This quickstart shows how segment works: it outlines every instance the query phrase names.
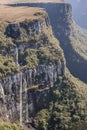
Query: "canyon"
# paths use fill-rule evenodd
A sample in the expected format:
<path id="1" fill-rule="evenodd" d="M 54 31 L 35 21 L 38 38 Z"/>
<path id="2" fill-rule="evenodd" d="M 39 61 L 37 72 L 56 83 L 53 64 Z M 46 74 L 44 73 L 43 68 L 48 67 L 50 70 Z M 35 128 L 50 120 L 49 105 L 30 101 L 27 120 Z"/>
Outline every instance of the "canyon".
<path id="1" fill-rule="evenodd" d="M 85 77 L 86 75 L 86 67 L 81 71 L 80 67 L 86 66 L 87 61 L 86 57 L 86 53 L 83 55 L 74 50 L 70 44 L 70 40 L 69 36 L 72 36 L 76 34 L 78 30 L 76 31 L 73 27 L 75 26 L 72 17 L 72 12 L 71 5 L 67 3 L 59 3 L 55 4 L 51 3 L 45 4 L 32 4 L 19 4 L 16 8 L 16 5 L 4 6 L 1 7 L 7 10 L 1 11 L 5 14 L 7 12 L 11 16 L 4 18 L 2 14 L 0 14 L 0 118 L 5 121 L 9 121 L 14 122 L 19 121 L 20 125 L 25 126 L 31 127 L 31 126 L 35 129 L 42 130 L 40 129 L 48 130 L 59 129 L 70 130 L 75 123 L 84 122 L 86 123 L 87 119 L 87 84 L 84 83 L 71 75 L 68 69 L 69 68 L 72 73 L 75 74 L 82 79 L 83 75 L 77 73 L 77 71 L 84 74 L 84 80 L 86 81 Z M 35 6 L 41 7 L 45 8 L 48 13 L 46 13 L 44 9 L 38 8 L 33 7 Z M 61 48 L 61 46 L 64 50 L 64 53 Z M 73 62 L 72 57 L 75 57 Z M 76 49 L 80 48 L 78 45 Z M 78 66 L 76 65 L 79 60 Z M 15 9 L 18 12 L 14 12 Z M 30 6 L 32 7 L 25 7 Z M 55 18 L 58 17 L 58 19 Z"/>
<path id="2" fill-rule="evenodd" d="M 78 77 L 78 78 L 86 83 L 87 83 L 87 77 L 86 79 L 87 69 L 87 51 L 86 47 L 87 45 L 87 31 L 79 27 L 75 22 L 72 17 L 72 6 L 68 3 L 60 2 L 62 3 L 49 3 L 51 2 L 46 3 L 42 2 L 43 3 L 18 3 L 17 7 L 24 6 L 41 7 L 45 9 L 49 15 L 50 20 L 55 37 L 59 40 L 61 48 L 64 50 L 65 58 L 66 58 L 66 62 L 67 66 L 72 74 L 76 77 Z M 10 4 L 12 6 L 16 6 L 14 3 L 14 5 Z"/>

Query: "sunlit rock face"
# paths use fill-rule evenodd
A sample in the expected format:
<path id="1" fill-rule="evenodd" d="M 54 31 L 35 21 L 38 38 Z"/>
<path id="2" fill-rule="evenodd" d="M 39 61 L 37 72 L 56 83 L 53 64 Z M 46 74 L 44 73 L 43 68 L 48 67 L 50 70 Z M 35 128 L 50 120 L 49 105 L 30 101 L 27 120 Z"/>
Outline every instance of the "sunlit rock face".
<path id="1" fill-rule="evenodd" d="M 8 75 L 0 79 L 0 114 L 2 118 L 2 119 L 6 120 L 10 119 L 12 121 L 20 120 L 20 122 L 25 122 L 35 113 L 39 110 L 47 105 L 46 102 L 47 98 L 49 95 L 49 89 L 50 87 L 54 87 L 54 85 L 58 80 L 58 76 L 64 76 L 66 72 L 66 63 L 64 57 L 62 59 L 61 57 L 58 59 L 58 63 L 48 63 L 48 64 L 44 62 L 43 64 L 40 63 L 35 67 L 32 66 L 31 68 L 20 69 L 19 72 L 17 72 L 11 75 Z M 40 47 L 38 46 L 36 46 L 36 41 L 34 41 L 34 44 L 30 41 L 25 42 L 21 40 L 21 42 L 17 42 L 18 38 L 23 37 L 27 35 L 28 38 L 34 37 L 43 34 L 44 30 L 51 28 L 50 22 L 48 17 L 46 14 L 46 16 L 41 18 L 41 19 L 34 20 L 29 22 L 30 21 L 24 21 L 19 23 L 13 24 L 15 23 L 10 23 L 7 25 L 5 33 L 6 37 L 11 38 L 13 42 L 13 46 L 9 50 L 6 48 L 2 48 L 2 50 L 1 54 L 4 56 L 12 56 L 17 66 L 20 68 L 24 67 L 19 61 L 20 57 L 19 55 L 20 51 L 23 52 L 30 48 L 36 50 Z M 52 43 L 49 42 L 49 38 L 46 42 L 43 38 L 41 42 L 47 45 L 51 46 Z M 53 37 L 52 33 L 52 29 L 51 32 L 48 33 Z M 60 53 L 64 53 L 61 51 L 60 49 Z M 41 100 L 42 98 L 42 102 Z"/>
<path id="2" fill-rule="evenodd" d="M 55 84 L 53 83 L 57 82 L 57 78 L 59 75 L 63 75 L 65 73 L 64 70 L 65 66 L 64 61 L 62 64 L 61 62 L 59 66 L 53 65 L 51 66 L 41 65 L 36 68 L 30 69 L 23 72 L 18 73 L 12 76 L 8 76 L 4 78 L 0 81 L 0 104 L 3 109 L 4 112 L 7 112 L 7 117 L 11 119 L 11 120 L 18 119 L 19 119 L 20 107 L 20 88 L 22 88 L 22 92 L 23 102 L 24 103 L 23 105 L 24 109 L 25 107 L 26 102 L 28 102 L 29 108 L 30 113 L 35 112 L 36 107 L 37 108 L 40 109 L 40 106 L 38 105 L 40 96 L 45 95 L 47 97 L 48 90 L 46 93 L 44 91 L 41 95 L 41 93 L 36 94 L 36 99 L 34 100 L 33 98 L 35 89 L 31 87 L 36 86 L 40 85 L 39 86 L 39 87 L 44 88 L 48 87 L 50 85 Z M 36 106 L 34 103 L 35 101 L 37 105 Z M 26 95 L 26 93 L 27 89 L 28 91 Z M 0 113 L 1 114 L 2 114 L 2 110 Z M 34 109 L 34 104 L 35 106 L 35 108 Z M 29 96 L 29 98 L 26 97 Z M 29 95 L 27 94 L 30 93 Z M 6 111 L 5 109 L 6 107 Z"/>

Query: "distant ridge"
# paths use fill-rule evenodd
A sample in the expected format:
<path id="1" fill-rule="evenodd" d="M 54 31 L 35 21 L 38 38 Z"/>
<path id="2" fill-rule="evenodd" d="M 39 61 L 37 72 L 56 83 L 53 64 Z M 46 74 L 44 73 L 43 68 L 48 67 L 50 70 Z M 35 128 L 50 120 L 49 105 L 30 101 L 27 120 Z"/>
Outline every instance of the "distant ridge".
<path id="1" fill-rule="evenodd" d="M 60 3 L 65 1 L 63 0 L 2 0 L 4 1 L 0 0 L 0 4 L 8 4 L 12 3 L 10 4 L 15 3 L 27 3 L 25 2 L 34 3 L 42 3 L 40 2 L 45 3 L 49 3 L 47 2 L 56 3 Z"/>

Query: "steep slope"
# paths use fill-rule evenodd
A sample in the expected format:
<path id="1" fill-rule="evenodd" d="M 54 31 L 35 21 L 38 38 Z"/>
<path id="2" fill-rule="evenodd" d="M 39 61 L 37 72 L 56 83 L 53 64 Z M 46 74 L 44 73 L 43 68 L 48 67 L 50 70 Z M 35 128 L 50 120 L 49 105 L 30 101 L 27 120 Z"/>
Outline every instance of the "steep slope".
<path id="1" fill-rule="evenodd" d="M 57 79 L 57 75 L 64 75 L 65 71 L 65 61 L 64 57 L 63 52 L 59 46 L 58 42 L 54 37 L 52 33 L 52 30 L 50 25 L 48 15 L 43 11 L 45 10 L 39 9 L 29 8 L 29 9 L 24 12 L 24 8 L 20 8 L 17 13 L 17 9 L 16 7 L 16 12 L 18 16 L 21 15 L 21 10 L 23 13 L 24 18 L 20 21 L 19 17 L 15 17 L 14 8 L 12 8 L 6 7 L 6 12 L 8 12 L 10 19 L 6 18 L 5 21 L 1 15 L 0 30 L 0 34 L 1 32 L 0 39 L 1 39 L 0 46 L 0 76 L 1 80 L 0 80 L 1 110 L 0 114 L 3 120 L 5 117 L 8 121 L 9 117 L 11 121 L 20 120 L 21 123 L 22 117 L 22 112 L 20 112 L 22 108 L 19 108 L 21 100 L 22 97 L 23 99 L 23 111 L 24 109 L 23 117 L 24 115 L 23 121 L 23 123 L 26 118 L 26 114 L 28 117 L 28 113 L 26 112 L 27 102 L 29 106 L 29 109 L 30 113 L 35 113 L 38 108 L 40 109 L 40 107 L 36 101 L 34 96 L 33 94 L 34 90 L 32 89 L 39 89 L 37 90 L 42 92 L 40 93 L 37 92 L 37 99 L 36 97 L 37 101 L 41 93 L 42 98 L 43 96 L 43 91 L 48 93 L 49 89 L 48 85 L 52 85 Z M 29 17 L 29 12 L 27 16 L 27 13 L 28 10 L 33 10 L 32 17 Z M 28 95 L 28 91 L 28 89 L 30 94 Z M 12 13 L 14 15 L 9 15 Z M 29 96 L 29 100 L 28 101 L 28 96 Z M 6 101 L 6 106 L 5 104 Z M 4 12 L 5 13 L 5 9 Z"/>
<path id="2" fill-rule="evenodd" d="M 59 130 L 63 129 L 65 130 L 69 130 L 73 129 L 73 126 L 76 126 L 78 127 L 80 125 L 81 121 L 85 120 L 87 110 L 86 109 L 86 105 L 85 103 L 87 102 L 86 96 L 87 92 L 87 85 L 84 86 L 84 84 L 71 76 L 68 72 L 66 75 L 66 77 L 60 78 L 56 84 L 55 82 L 55 87 L 53 88 L 51 88 L 51 90 L 49 98 L 49 102 L 46 102 L 49 104 L 48 109 L 43 109 L 37 114 L 38 130 L 42 129 L 51 130 Z M 83 95 L 82 97 L 83 93 L 85 94 L 84 96 Z M 74 128 L 74 130 L 76 130 L 75 127 Z M 86 123 L 87 122 L 83 123 L 86 124 Z M 84 102 L 85 100 L 86 102 Z M 84 92 L 85 91 L 85 93 Z"/>
<path id="3" fill-rule="evenodd" d="M 59 45 L 59 41 L 54 37 L 50 23 L 48 15 L 43 9 L 33 8 L 26 8 L 22 7 L 18 9 L 21 11 L 17 11 L 18 7 L 7 7 L 6 13 L 8 11 L 10 19 L 9 20 L 7 16 L 4 20 L 1 15 L 0 24 L 0 64 L 0 117 L 6 121 L 10 120 L 11 122 L 20 121 L 20 124 L 34 127 L 34 129 L 43 130 L 59 130 L 63 129 L 66 130 L 70 130 L 75 123 L 79 124 L 80 121 L 87 122 L 87 85 L 72 76 L 69 72 L 66 67 L 66 61 L 62 50 Z M 21 16 L 19 15 L 23 14 L 21 19 L 16 16 Z M 15 8 L 17 15 L 13 12 Z M 33 10 L 31 15 L 30 10 Z M 30 13 L 26 14 L 28 10 Z M 12 11 L 13 15 L 10 15 Z"/>
<path id="4" fill-rule="evenodd" d="M 49 15 L 53 30 L 56 37 L 60 42 L 60 45 L 64 51 L 65 56 L 66 60 L 67 66 L 72 74 L 77 77 L 81 79 L 83 81 L 87 83 L 87 65 L 87 48 L 86 50 L 87 42 L 87 32 L 82 29 L 76 25 L 72 18 L 72 8 L 70 4 L 66 3 L 25 3 L 22 5 L 21 3 L 17 5 L 20 6 L 34 6 L 41 7 L 45 8 Z M 16 5 L 11 5 L 14 6 Z"/>

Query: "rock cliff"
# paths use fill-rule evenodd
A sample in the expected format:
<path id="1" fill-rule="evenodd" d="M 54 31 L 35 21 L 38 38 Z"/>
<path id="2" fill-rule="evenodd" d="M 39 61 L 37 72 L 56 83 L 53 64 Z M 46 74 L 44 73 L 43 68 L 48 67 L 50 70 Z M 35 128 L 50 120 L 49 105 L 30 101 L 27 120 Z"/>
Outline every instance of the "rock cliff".
<path id="1" fill-rule="evenodd" d="M 34 13 L 32 18 L 27 18 L 23 20 L 8 21 L 0 22 L 0 35 L 1 33 L 0 42 L 0 99 L 0 117 L 6 121 L 10 120 L 11 122 L 20 121 L 20 125 L 30 125 L 39 130 L 43 129 L 45 130 L 52 129 L 66 129 L 64 130 L 70 129 L 75 122 L 77 123 L 80 121 L 87 121 L 87 105 L 86 107 L 87 102 L 86 97 L 87 99 L 87 85 L 75 78 L 71 75 L 66 67 L 66 61 L 62 50 L 59 45 L 59 41 L 54 37 L 48 15 L 44 10 L 38 10 Z M 61 13 L 65 13 L 65 11 L 70 7 L 66 6 L 64 12 L 60 11 Z M 70 30 L 68 35 L 72 34 L 70 28 Z M 67 32 L 65 31 L 63 35 L 67 35 Z"/>
<path id="2" fill-rule="evenodd" d="M 47 96 L 48 91 L 49 92 L 49 85 L 53 86 L 54 83 L 57 81 L 58 76 L 65 75 L 66 63 L 64 59 L 63 52 L 59 46 L 58 43 L 59 44 L 58 41 L 54 37 L 52 33 L 52 29 L 51 28 L 48 15 L 43 12 L 37 12 L 34 15 L 40 17 L 32 20 L 29 20 L 27 19 L 18 23 L 3 23 L 5 25 L 0 28 L 5 31 L 2 31 L 2 34 L 5 39 L 8 40 L 8 43 L 4 44 L 2 42 L 5 42 L 2 37 L 1 37 L 0 51 L 1 50 L 0 55 L 3 62 L 2 61 L 0 66 L 0 71 L 1 80 L 0 80 L 0 91 L 1 94 L 0 100 L 2 102 L 0 104 L 1 105 L 1 112 L 0 112 L 1 117 L 4 119 L 4 116 L 8 120 L 9 118 L 11 121 L 19 120 L 21 115 L 22 116 L 22 112 L 23 112 L 23 115 L 26 115 L 26 108 L 25 107 L 27 107 L 26 105 L 28 104 L 29 105 L 29 108 L 28 108 L 31 114 L 37 112 L 36 110 L 40 109 L 39 103 L 39 100 L 42 95 L 43 97 Z M 38 91 L 42 91 L 41 93 L 38 92 L 35 93 L 36 96 L 34 96 L 33 92 L 34 93 L 35 90 L 33 89 L 38 88 Z M 20 101 L 23 99 L 22 106 L 20 107 Z M 2 68 L 9 67 L 6 70 Z M 23 117 L 23 123 L 26 117 Z M 8 58 L 8 59 L 5 59 L 5 57 Z M 20 110 L 20 108 L 24 110 Z M 24 108 L 21 108 L 23 106 Z M 3 28 L 5 26 L 5 28 Z M 48 34 L 48 32 L 50 33 Z M 10 39 L 10 41 L 8 39 Z M 12 61 L 10 61 L 12 59 Z M 14 71 L 14 69 L 16 70 Z M 30 93 L 29 95 L 28 93 Z M 1 23 L 2 26 L 2 23 Z M 28 100 L 29 97 L 29 100 Z M 14 66 L 13 65 L 14 64 Z M 10 70 L 10 72 L 9 71 Z M 35 98 L 36 97 L 36 99 Z M 20 112 L 21 111 L 21 113 Z"/>
<path id="3" fill-rule="evenodd" d="M 87 65 L 87 52 L 86 48 L 87 44 L 87 32 L 79 27 L 74 21 L 72 17 L 72 8 L 70 4 L 68 3 L 60 2 L 62 3 L 47 3 L 41 2 L 43 3 L 19 3 L 18 6 L 32 6 L 41 7 L 45 8 L 49 15 L 50 19 L 54 34 L 59 41 L 60 41 L 60 45 L 64 51 L 65 56 L 66 60 L 67 66 L 72 74 L 75 76 L 81 78 L 79 79 L 87 83 Z M 13 5 L 11 6 L 16 6 L 14 5 Z"/>

